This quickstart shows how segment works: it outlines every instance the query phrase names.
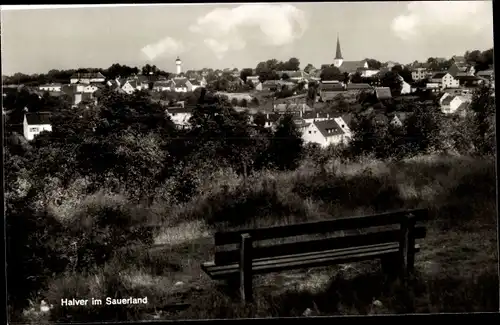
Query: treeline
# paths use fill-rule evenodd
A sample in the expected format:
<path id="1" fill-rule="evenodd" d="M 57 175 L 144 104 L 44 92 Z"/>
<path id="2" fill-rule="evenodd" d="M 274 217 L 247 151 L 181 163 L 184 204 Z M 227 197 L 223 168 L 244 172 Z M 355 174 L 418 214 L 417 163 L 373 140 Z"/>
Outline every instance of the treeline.
<path id="1" fill-rule="evenodd" d="M 62 70 L 53 69 L 46 73 L 29 75 L 21 73 L 16 73 L 11 76 L 2 76 L 2 81 L 4 85 L 17 84 L 22 84 L 26 86 L 36 86 L 49 83 L 69 83 L 70 78 L 73 74 L 78 73 L 100 72 L 108 79 L 113 79 L 117 77 L 121 77 L 125 78 L 140 72 L 145 75 L 165 76 L 168 77 L 170 73 L 161 70 L 154 65 L 147 64 L 140 69 L 136 67 L 132 67 L 115 63 L 106 69 L 98 68 L 85 68 Z"/>

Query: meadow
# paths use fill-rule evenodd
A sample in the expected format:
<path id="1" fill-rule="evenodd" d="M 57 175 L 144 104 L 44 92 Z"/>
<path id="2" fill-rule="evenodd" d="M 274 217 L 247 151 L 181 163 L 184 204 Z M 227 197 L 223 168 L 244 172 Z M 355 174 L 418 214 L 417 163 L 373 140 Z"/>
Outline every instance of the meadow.
<path id="1" fill-rule="evenodd" d="M 53 321 L 98 321 L 115 320 L 277 317 L 312 315 L 359 315 L 415 312 L 424 313 L 496 311 L 498 307 L 498 254 L 497 247 L 495 165 L 494 159 L 435 154 L 418 156 L 397 162 L 388 162 L 367 158 L 345 161 L 331 158 L 322 171 L 311 160 L 306 158 L 297 170 L 284 172 L 261 171 L 245 181 L 230 170 L 219 170 L 201 184 L 197 195 L 187 202 L 169 206 L 160 196 L 151 206 L 141 207 L 143 221 L 154 226 L 154 241 L 148 245 L 131 245 L 127 247 L 116 247 L 111 258 L 99 267 L 87 272 L 66 272 L 50 280 L 46 290 L 33 302 L 34 306 L 42 299 L 55 306 L 48 315 L 27 310 L 24 317 L 34 322 Z M 199 264 L 212 258 L 214 230 L 289 224 L 303 221 L 374 213 L 407 208 L 430 208 L 428 232 L 416 261 L 416 277 L 407 291 L 398 283 L 385 283 L 378 261 L 374 261 L 255 277 L 255 303 L 246 306 L 232 297 L 223 284 L 212 281 L 200 268 Z M 133 218 L 136 211 L 122 195 L 101 193 L 81 196 L 74 194 L 71 206 L 54 213 L 57 218 L 76 218 L 70 211 L 106 210 L 121 211 Z M 148 297 L 148 306 L 126 306 L 61 307 L 58 302 L 63 297 L 117 297 Z"/>

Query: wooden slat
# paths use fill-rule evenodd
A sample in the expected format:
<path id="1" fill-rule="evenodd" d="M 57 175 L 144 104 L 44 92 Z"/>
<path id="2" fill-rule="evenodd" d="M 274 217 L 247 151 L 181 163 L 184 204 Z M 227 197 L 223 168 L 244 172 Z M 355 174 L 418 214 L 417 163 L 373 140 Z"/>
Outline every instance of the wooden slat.
<path id="1" fill-rule="evenodd" d="M 327 233 L 341 230 L 356 229 L 388 225 L 400 223 L 402 218 L 410 213 L 414 214 L 417 221 L 426 219 L 427 213 L 427 209 L 414 209 L 416 210 L 399 211 L 367 216 L 333 219 L 322 221 L 296 224 L 291 225 L 252 229 L 247 229 L 229 232 L 217 232 L 214 237 L 216 246 L 239 243 L 241 234 L 248 233 L 255 241 L 278 238 L 282 238 L 302 235 Z"/>
<path id="2" fill-rule="evenodd" d="M 296 242 L 292 243 L 271 245 L 253 248 L 253 259 L 257 259 L 267 257 L 276 257 L 285 255 L 306 253 L 309 252 L 319 252 L 329 250 L 372 245 L 399 241 L 400 234 L 400 230 L 396 229 L 363 234 L 346 236 Z M 240 254 L 238 249 L 223 251 L 216 252 L 214 260 L 216 265 L 230 264 L 238 261 Z M 426 237 L 426 228 L 420 226 L 415 228 L 413 235 L 418 239 Z"/>
<path id="3" fill-rule="evenodd" d="M 393 245 L 392 247 L 386 247 L 382 249 L 374 250 L 374 249 L 356 253 L 337 255 L 339 254 L 321 255 L 314 259 L 289 259 L 276 262 L 266 261 L 254 261 L 252 269 L 252 274 L 262 274 L 276 272 L 293 269 L 299 269 L 347 263 L 378 258 L 391 255 L 397 254 L 398 250 L 397 245 Z M 210 262 L 202 264 L 202 269 L 213 279 L 220 279 L 229 278 L 238 274 L 238 264 L 234 264 L 229 266 L 219 267 Z M 417 251 L 421 248 L 417 244 L 414 249 Z"/>

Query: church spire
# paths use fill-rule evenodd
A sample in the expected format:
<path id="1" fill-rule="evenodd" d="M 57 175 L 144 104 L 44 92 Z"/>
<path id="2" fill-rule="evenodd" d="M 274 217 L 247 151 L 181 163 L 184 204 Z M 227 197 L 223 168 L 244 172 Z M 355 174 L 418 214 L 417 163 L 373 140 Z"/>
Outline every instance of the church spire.
<path id="1" fill-rule="evenodd" d="M 343 59 L 342 57 L 340 45 L 339 36 L 337 32 L 337 37 L 336 54 L 335 59 Z"/>

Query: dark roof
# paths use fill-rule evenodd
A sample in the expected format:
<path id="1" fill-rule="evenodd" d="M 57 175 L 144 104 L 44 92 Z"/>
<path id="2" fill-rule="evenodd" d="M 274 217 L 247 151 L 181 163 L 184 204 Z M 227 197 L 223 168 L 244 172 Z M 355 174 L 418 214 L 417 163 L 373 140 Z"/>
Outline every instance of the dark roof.
<path id="1" fill-rule="evenodd" d="M 439 72 L 435 73 L 432 77 L 432 79 L 440 79 L 444 77 L 448 72 Z"/>
<path id="2" fill-rule="evenodd" d="M 443 104 L 441 105 L 449 105 L 451 102 L 455 97 L 453 96 L 448 96 L 444 99 L 443 99 L 441 103 Z"/>
<path id="3" fill-rule="evenodd" d="M 314 123 L 324 137 L 327 137 L 344 134 L 344 132 L 342 129 L 335 120 L 331 119 L 329 120 L 319 121 L 315 121 Z"/>
<path id="4" fill-rule="evenodd" d="M 300 71 L 277 71 L 277 73 L 280 77 L 280 78 L 284 75 L 282 74 L 286 74 L 291 78 L 304 78 L 308 76 L 308 75 L 306 72 L 302 71 L 298 70 Z"/>
<path id="5" fill-rule="evenodd" d="M 375 90 L 376 95 L 379 100 L 388 99 L 392 98 L 392 96 L 391 91 L 389 87 L 376 87 Z"/>
<path id="6" fill-rule="evenodd" d="M 353 114 L 351 113 L 345 113 L 347 114 L 342 114 L 341 116 L 345 123 L 349 126 L 350 126 L 352 122 Z"/>
<path id="7" fill-rule="evenodd" d="M 364 60 L 362 61 L 343 61 L 342 65 L 339 68 L 342 73 L 346 72 L 350 73 L 354 73 L 356 72 L 358 68 L 362 68 L 364 66 L 365 62 Z"/>
<path id="8" fill-rule="evenodd" d="M 321 82 L 319 86 L 320 91 L 340 91 L 344 90 L 344 86 L 340 83 L 325 83 Z"/>
<path id="9" fill-rule="evenodd" d="M 364 89 L 370 89 L 374 88 L 370 85 L 366 83 L 351 83 L 347 84 L 347 90 Z"/>
<path id="10" fill-rule="evenodd" d="M 321 91 L 320 95 L 322 100 L 327 101 L 332 100 L 339 95 L 344 93 L 345 91 L 343 90 L 341 91 Z"/>
<path id="11" fill-rule="evenodd" d="M 281 115 L 277 114 L 271 114 L 273 113 L 266 115 L 266 122 L 273 122 L 273 123 L 277 121 L 281 118 Z"/>
<path id="12" fill-rule="evenodd" d="M 458 75 L 454 77 L 460 81 L 476 81 L 481 79 L 475 76 L 469 75 Z"/>
<path id="13" fill-rule="evenodd" d="M 60 83 L 48 83 L 50 84 L 45 84 L 38 86 L 41 87 L 60 87 L 63 85 Z"/>
<path id="14" fill-rule="evenodd" d="M 201 84 L 199 80 L 195 79 L 191 79 L 189 80 L 192 85 L 196 86 L 200 86 Z"/>
<path id="15" fill-rule="evenodd" d="M 396 116 L 399 120 L 399 121 L 403 123 L 410 115 L 412 113 L 406 112 L 395 112 L 394 115 L 395 118 Z"/>
<path id="16" fill-rule="evenodd" d="M 459 111 L 466 110 L 469 106 L 470 103 L 468 102 L 463 102 L 458 106 L 457 111 Z"/>
<path id="17" fill-rule="evenodd" d="M 27 121 L 28 125 L 50 124 L 50 113 L 38 112 L 40 113 L 27 113 L 26 116 Z"/>
<path id="18" fill-rule="evenodd" d="M 262 83 L 263 86 L 275 86 L 279 84 L 281 82 L 278 80 L 267 80 Z"/>

